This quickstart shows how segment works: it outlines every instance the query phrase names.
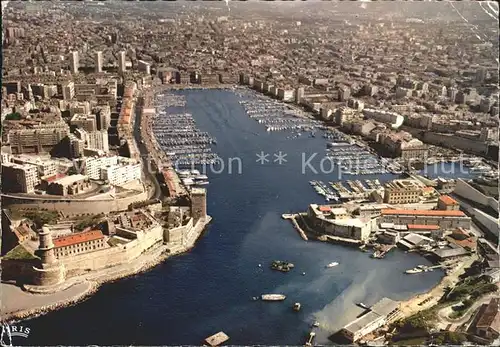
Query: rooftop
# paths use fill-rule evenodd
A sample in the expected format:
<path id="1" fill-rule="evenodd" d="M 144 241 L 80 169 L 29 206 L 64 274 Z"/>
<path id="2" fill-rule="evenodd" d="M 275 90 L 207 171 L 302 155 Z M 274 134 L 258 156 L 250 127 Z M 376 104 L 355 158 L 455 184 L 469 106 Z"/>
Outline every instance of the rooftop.
<path id="1" fill-rule="evenodd" d="M 446 205 L 456 205 L 459 203 L 456 200 L 447 195 L 443 195 L 439 197 L 439 201 L 440 201 Z"/>
<path id="2" fill-rule="evenodd" d="M 388 298 L 382 298 L 382 299 L 372 306 L 371 309 L 374 312 L 380 315 L 387 315 L 399 307 L 399 302 L 392 300 Z"/>
<path id="3" fill-rule="evenodd" d="M 408 224 L 407 226 L 409 230 L 438 230 L 441 228 L 437 225 L 430 225 L 412 224 Z"/>
<path id="4" fill-rule="evenodd" d="M 384 215 L 410 215 L 427 216 L 431 216 L 454 217 L 465 217 L 464 212 L 460 211 L 454 211 L 432 210 L 414 210 L 392 209 L 383 209 L 381 213 Z"/>
<path id="5" fill-rule="evenodd" d="M 84 232 L 77 233 L 62 237 L 54 239 L 53 241 L 55 248 L 65 247 L 68 246 L 104 238 L 102 231 L 98 230 L 92 230 Z"/>
<path id="6" fill-rule="evenodd" d="M 481 328 L 486 328 L 490 327 L 494 330 L 498 332 L 500 331 L 500 317 L 499 310 L 500 298 L 493 298 L 488 304 L 485 311 L 483 313 L 476 324 L 476 327 Z"/>
<path id="7" fill-rule="evenodd" d="M 80 174 L 74 174 L 76 175 L 65 176 L 61 178 L 59 178 L 51 182 L 53 183 L 62 185 L 67 186 L 79 181 L 87 179 L 88 177 L 84 175 Z"/>

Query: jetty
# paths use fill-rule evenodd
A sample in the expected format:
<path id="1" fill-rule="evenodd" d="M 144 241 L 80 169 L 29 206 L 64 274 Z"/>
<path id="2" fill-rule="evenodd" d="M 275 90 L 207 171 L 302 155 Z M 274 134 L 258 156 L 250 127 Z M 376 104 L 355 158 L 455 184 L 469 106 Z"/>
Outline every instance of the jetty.
<path id="1" fill-rule="evenodd" d="M 228 339 L 229 341 L 229 336 L 225 334 L 225 333 L 221 331 L 205 339 L 205 341 L 208 345 L 213 347 L 218 346 L 227 341 Z"/>
<path id="2" fill-rule="evenodd" d="M 295 228 L 299 233 L 299 234 L 303 240 L 308 241 L 308 238 L 305 232 L 299 225 L 296 220 L 296 217 L 300 215 L 297 214 L 283 214 L 282 217 L 283 219 L 287 219 L 291 220 Z"/>

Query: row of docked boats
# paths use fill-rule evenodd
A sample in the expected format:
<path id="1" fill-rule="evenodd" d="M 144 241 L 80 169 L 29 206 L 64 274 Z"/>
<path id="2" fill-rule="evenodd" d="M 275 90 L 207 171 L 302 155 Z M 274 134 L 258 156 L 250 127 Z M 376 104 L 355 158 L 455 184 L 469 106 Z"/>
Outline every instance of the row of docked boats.
<path id="1" fill-rule="evenodd" d="M 184 186 L 201 186 L 208 185 L 209 183 L 208 178 L 209 177 L 205 175 L 200 173 L 200 171 L 196 170 L 178 170 L 177 173 L 182 182 Z"/>
<path id="2" fill-rule="evenodd" d="M 169 114 L 165 107 L 157 110 L 156 116 L 153 120 L 152 125 L 152 130 L 159 146 L 165 153 L 170 161 L 177 167 L 212 164 L 215 163 L 220 159 L 217 154 L 212 152 L 212 145 L 216 144 L 216 139 L 206 132 L 202 132 L 196 126 L 196 122 L 190 113 L 173 114 Z M 172 96 L 166 94 L 163 99 L 158 99 L 157 102 L 162 105 L 182 104 L 182 102 Z"/>
<path id="3" fill-rule="evenodd" d="M 288 106 L 278 101 L 270 99 L 252 97 L 251 99 L 244 99 L 239 102 L 244 108 L 247 115 L 266 127 L 266 131 L 280 131 L 303 132 L 310 132 L 314 134 L 316 129 L 324 127 L 320 121 L 304 117 L 300 117 L 300 111 L 292 109 Z"/>
<path id="4" fill-rule="evenodd" d="M 186 103 L 186 99 L 185 95 L 180 94 L 176 94 L 167 93 L 163 94 L 159 94 L 155 97 L 157 101 L 161 100 L 162 104 L 166 106 L 167 107 L 185 107 Z"/>
<path id="5" fill-rule="evenodd" d="M 327 186 L 324 182 L 320 181 L 310 181 L 310 183 L 318 194 L 324 197 L 327 202 L 334 201 L 336 202 L 339 201 L 339 196 L 334 190 Z"/>
<path id="6" fill-rule="evenodd" d="M 352 175 L 382 174 L 388 172 L 379 158 L 363 146 L 346 138 L 341 135 L 330 135 L 337 138 L 336 142 L 330 142 L 327 144 L 326 157 L 330 159 L 334 165 L 336 165 L 340 168 L 342 173 Z"/>

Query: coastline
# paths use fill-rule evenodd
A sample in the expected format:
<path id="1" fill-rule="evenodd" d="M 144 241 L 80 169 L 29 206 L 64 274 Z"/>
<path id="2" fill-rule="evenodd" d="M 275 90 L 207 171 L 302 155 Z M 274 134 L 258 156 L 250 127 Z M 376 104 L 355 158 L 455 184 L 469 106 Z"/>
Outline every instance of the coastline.
<path id="1" fill-rule="evenodd" d="M 429 290 L 423 293 L 417 294 L 402 302 L 401 303 L 401 311 L 405 318 L 427 309 L 434 307 L 441 298 L 444 293 L 444 289 L 448 286 L 452 286 L 459 282 L 459 277 L 464 271 L 468 267 L 477 259 L 477 255 L 470 257 L 462 262 L 459 268 L 458 268 L 449 275 L 444 275 L 440 281 L 433 287 Z M 423 305 L 418 305 L 425 300 L 430 300 Z"/>
<path id="2" fill-rule="evenodd" d="M 177 245 L 172 248 L 166 245 L 161 245 L 149 251 L 142 254 L 132 262 L 114 267 L 101 269 L 96 273 L 83 275 L 70 279 L 72 283 L 59 293 L 68 292 L 78 286 L 86 285 L 87 287 L 77 293 L 49 304 L 42 304 L 35 307 L 29 307 L 11 311 L 6 313 L 2 312 L 1 321 L 8 324 L 15 323 L 30 318 L 34 318 L 62 308 L 73 306 L 89 298 L 98 291 L 100 287 L 104 284 L 110 283 L 145 272 L 160 264 L 169 258 L 187 252 L 193 248 L 207 226 L 211 222 L 212 218 L 208 214 L 203 221 L 199 221 L 195 227 L 195 231 L 192 238 L 183 245 Z M 24 290 L 11 284 L 1 283 L 2 287 L 7 285 L 17 288 L 18 293 L 13 295 L 24 296 L 34 296 L 38 299 L 46 300 L 50 300 L 49 296 L 56 293 L 46 294 L 38 294 Z M 120 268 L 124 265 L 127 266 L 122 272 Z M 16 297 L 8 299 L 16 301 Z M 3 295 L 6 290 L 2 290 Z M 18 299 L 22 301 L 20 297 Z"/>

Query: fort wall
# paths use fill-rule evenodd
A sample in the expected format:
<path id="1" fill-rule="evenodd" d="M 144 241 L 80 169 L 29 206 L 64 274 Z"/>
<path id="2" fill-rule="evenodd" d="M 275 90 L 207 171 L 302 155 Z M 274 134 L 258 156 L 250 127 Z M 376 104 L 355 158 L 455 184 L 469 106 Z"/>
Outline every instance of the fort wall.
<path id="1" fill-rule="evenodd" d="M 41 199 L 39 198 L 35 199 L 19 197 L 2 196 L 4 206 L 15 209 L 30 208 L 36 208 L 60 211 L 68 216 L 86 214 L 96 214 L 127 210 L 129 205 L 132 203 L 148 200 L 148 191 L 131 196 L 118 199 L 108 200 L 83 200 L 77 199 L 67 200 Z"/>

